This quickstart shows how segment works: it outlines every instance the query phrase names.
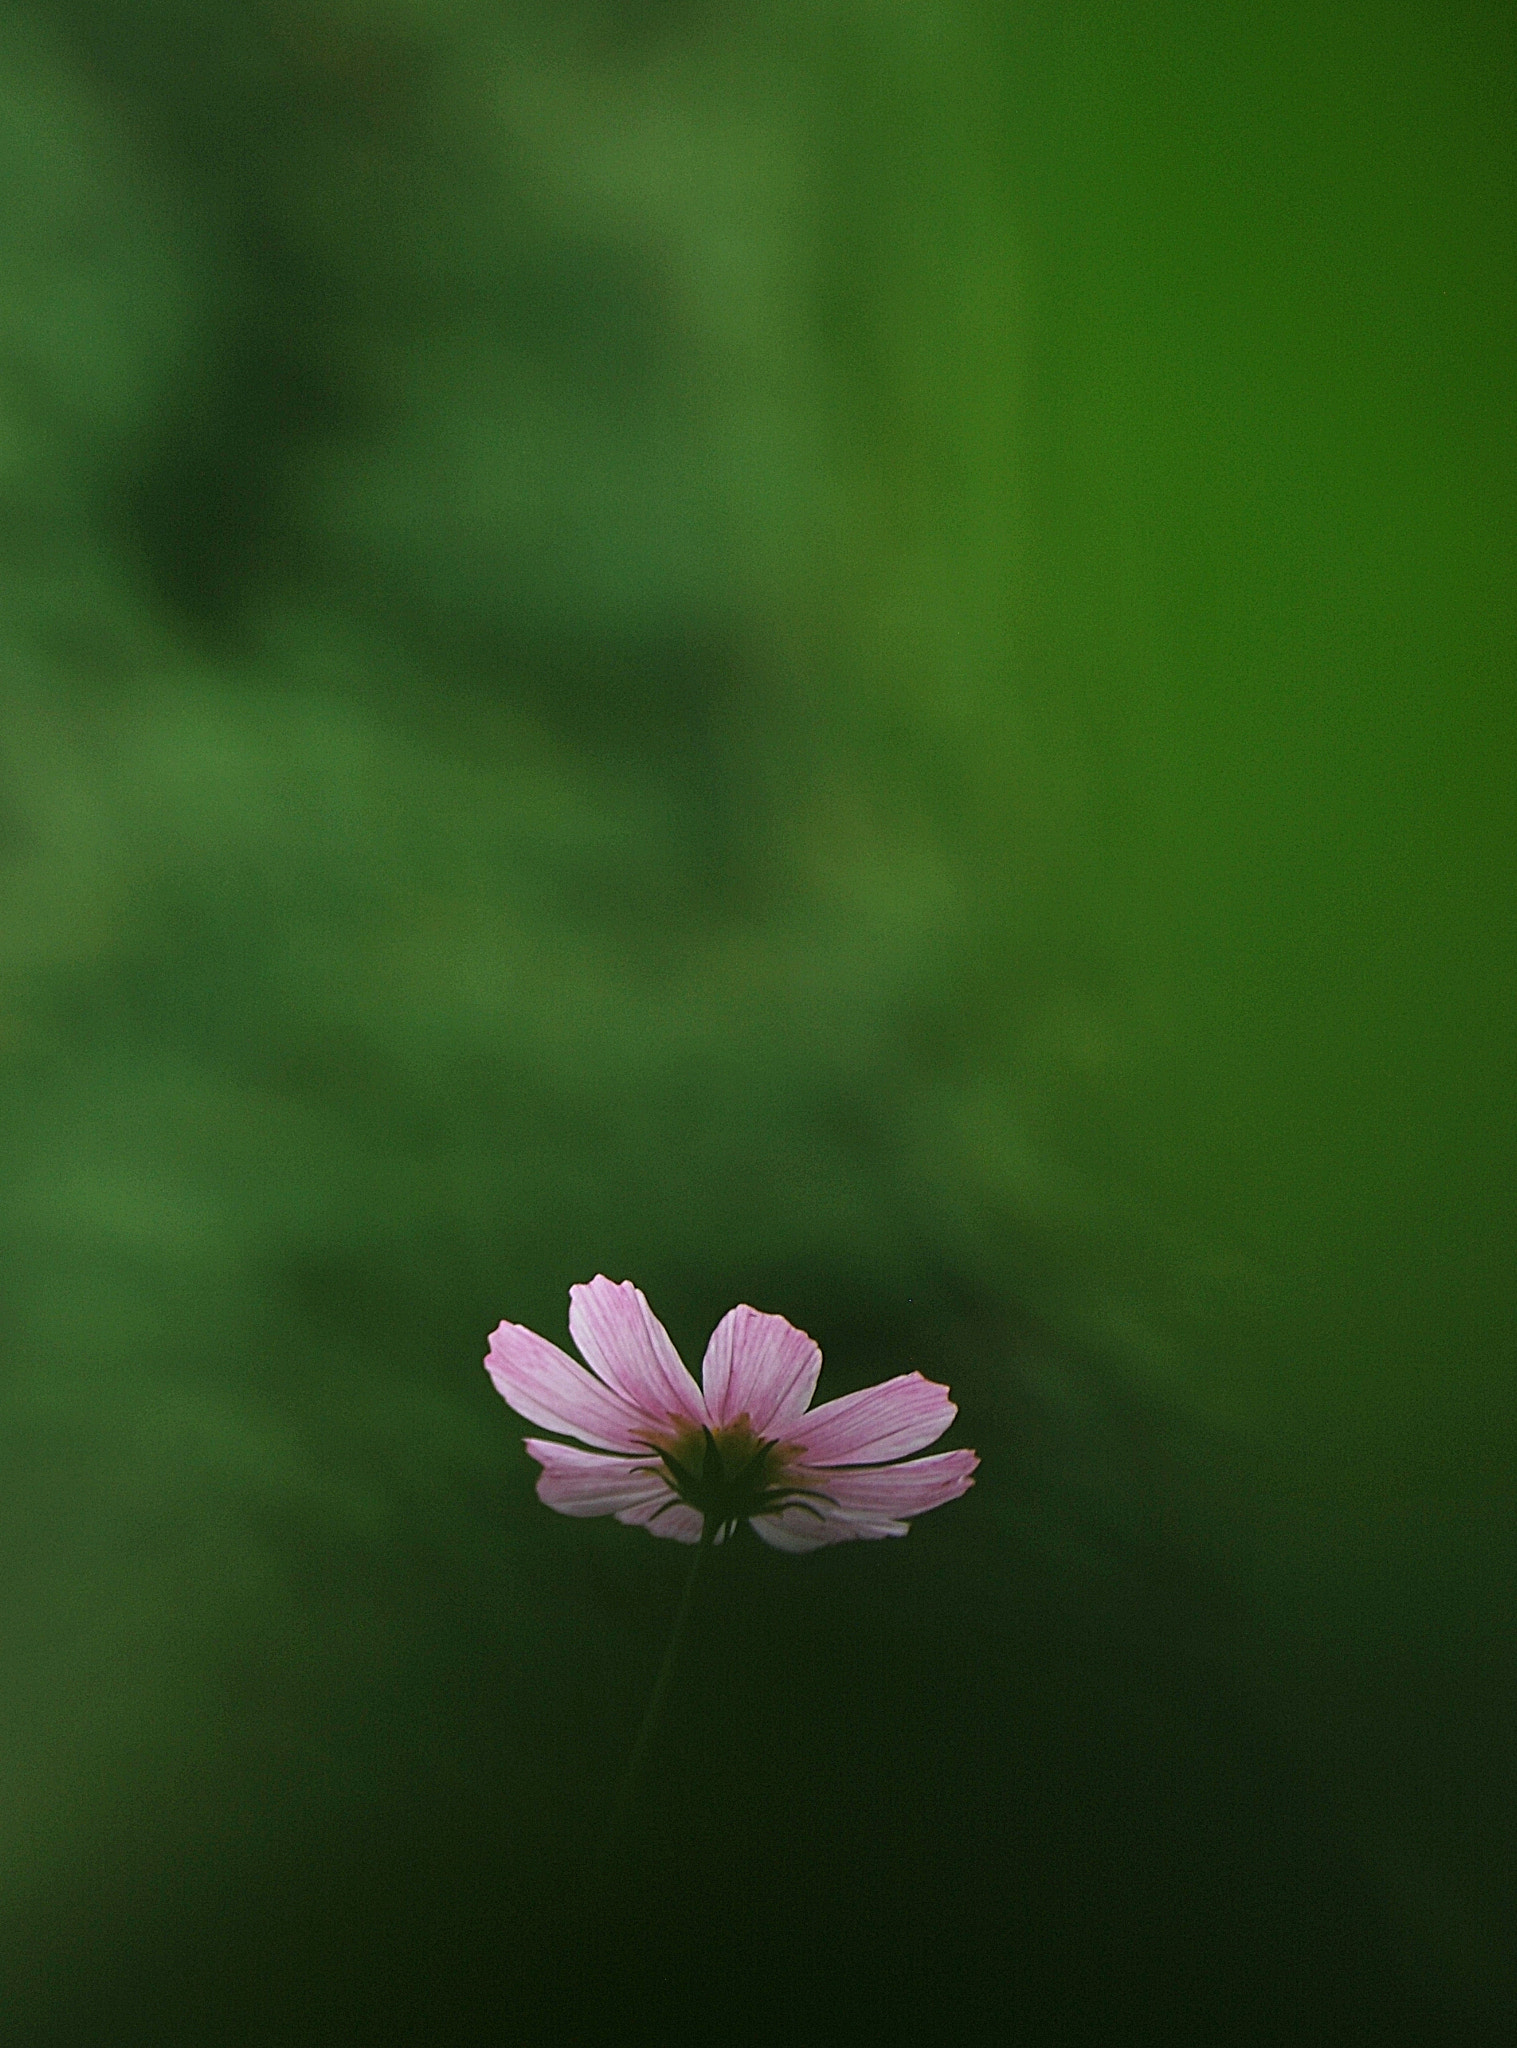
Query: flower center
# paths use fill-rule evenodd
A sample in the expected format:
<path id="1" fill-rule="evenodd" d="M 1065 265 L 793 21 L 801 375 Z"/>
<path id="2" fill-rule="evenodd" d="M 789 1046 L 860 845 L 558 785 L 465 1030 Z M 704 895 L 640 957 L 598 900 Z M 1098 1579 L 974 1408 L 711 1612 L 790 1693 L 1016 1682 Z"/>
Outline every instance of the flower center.
<path id="1" fill-rule="evenodd" d="M 803 1489 L 790 1482 L 778 1441 L 758 1438 L 746 1412 L 719 1429 L 687 1427 L 665 1442 L 650 1441 L 679 1497 L 703 1516 L 706 1540 L 733 1532 L 740 1523 L 758 1514 L 802 1503 Z"/>

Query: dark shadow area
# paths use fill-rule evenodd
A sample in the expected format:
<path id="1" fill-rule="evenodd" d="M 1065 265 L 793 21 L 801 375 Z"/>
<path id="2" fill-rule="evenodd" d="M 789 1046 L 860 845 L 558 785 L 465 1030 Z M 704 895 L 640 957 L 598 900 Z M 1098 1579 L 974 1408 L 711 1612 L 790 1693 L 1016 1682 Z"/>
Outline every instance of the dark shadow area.
<path id="1" fill-rule="evenodd" d="M 163 1813 L 120 1826 L 77 1914 L 54 1901 L 52 1934 L 34 1960 L 47 1987 L 43 2019 L 15 1972 L 10 2001 L 26 2048 L 202 2042 L 445 2044 L 501 2039 L 817 2041 L 1496 2043 L 1493 2023 L 1435 1998 L 1406 1960 L 1369 1881 L 1343 1788 L 1280 1733 L 1290 1695 L 1245 1612 L 1177 1529 L 1134 1546 L 1045 1496 L 1045 1525 L 1009 1561 L 994 1494 L 983 1487 L 903 1540 L 783 1560 L 746 1534 L 712 1560 L 671 1708 L 605 1877 L 596 1875 L 606 1811 L 689 1555 L 632 1532 L 543 1518 L 530 1532 L 546 1600 L 531 1669 L 497 1626 L 489 1499 L 416 1502 L 385 1552 L 285 1544 L 301 1598 L 332 1619 L 331 1666 L 280 1701 L 277 1671 L 230 1671 L 215 1783 L 178 1788 L 188 1808 L 222 1800 L 210 1847 L 163 1861 Z M 587 1581 L 608 1625 L 633 1626 L 633 1658 L 574 1657 L 552 1592 Z M 982 1407 L 974 1428 L 990 1474 L 1015 1473 L 1036 1400 L 1008 1423 Z M 405 1645 L 402 1663 L 360 1686 L 351 1635 L 366 1629 Z M 1161 1519 L 1166 1505 L 1134 1456 L 1128 1494 Z M 1049 1482 L 1022 1459 L 1023 1514 L 1036 1515 Z M 1104 1373 L 1046 1356 L 1098 1396 Z M 946 1343 L 948 1331 L 925 1324 L 905 1344 Z M 1100 1566 L 1068 1562 L 1083 1540 Z"/>

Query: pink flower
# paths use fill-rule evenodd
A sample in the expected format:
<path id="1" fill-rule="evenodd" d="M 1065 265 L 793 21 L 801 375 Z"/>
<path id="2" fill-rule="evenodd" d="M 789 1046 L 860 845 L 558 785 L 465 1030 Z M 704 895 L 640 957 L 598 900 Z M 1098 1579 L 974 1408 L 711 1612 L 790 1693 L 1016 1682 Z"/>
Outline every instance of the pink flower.
<path id="1" fill-rule="evenodd" d="M 533 1331 L 504 1321 L 492 1334 L 485 1367 L 503 1398 L 524 1418 L 593 1448 L 528 1437 L 525 1447 L 542 1467 L 537 1496 L 560 1513 L 584 1517 L 607 1515 L 683 1542 L 720 1541 L 745 1520 L 775 1548 L 796 1553 L 851 1539 L 905 1535 L 910 1518 L 961 1496 L 971 1484 L 978 1454 L 966 1448 L 900 1463 L 939 1438 L 957 1412 L 946 1388 L 912 1372 L 810 1409 L 821 1365 L 817 1344 L 783 1318 L 740 1305 L 724 1316 L 709 1341 L 698 1387 L 637 1287 L 600 1277 L 570 1289 L 569 1329 L 590 1371 Z"/>

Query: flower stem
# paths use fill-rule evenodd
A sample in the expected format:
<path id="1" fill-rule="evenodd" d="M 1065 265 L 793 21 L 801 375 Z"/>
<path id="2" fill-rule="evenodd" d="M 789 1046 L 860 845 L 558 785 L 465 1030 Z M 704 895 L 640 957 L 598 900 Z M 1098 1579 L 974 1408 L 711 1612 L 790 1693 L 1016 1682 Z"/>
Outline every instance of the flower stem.
<path id="1" fill-rule="evenodd" d="M 611 1858 L 632 1805 L 640 1774 L 665 1701 L 693 1603 L 694 1592 L 708 1551 L 712 1548 L 717 1527 L 708 1521 L 687 1575 L 665 1652 L 634 1742 L 620 1780 L 598 1859 L 598 1873 L 603 1880 L 610 1868 Z"/>

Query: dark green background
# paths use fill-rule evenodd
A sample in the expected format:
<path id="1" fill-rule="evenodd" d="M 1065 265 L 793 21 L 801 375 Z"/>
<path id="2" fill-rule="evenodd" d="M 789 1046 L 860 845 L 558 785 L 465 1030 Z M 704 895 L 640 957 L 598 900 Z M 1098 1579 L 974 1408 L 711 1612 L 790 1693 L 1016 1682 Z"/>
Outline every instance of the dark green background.
<path id="1" fill-rule="evenodd" d="M 1504 7 L 641 2 L 35 0 L 0 25 L 0 1303 L 1 1955 L 7 2038 L 32 2044 L 450 2042 L 604 2040 L 1481 2040 L 1514 2002 L 1513 569 L 1514 31 Z M 563 1341 L 567 1285 L 598 1270 L 638 1280 L 691 1362 L 734 1300 L 784 1312 L 823 1345 L 825 1396 L 913 1365 L 953 1384 L 980 1481 L 906 1540 L 792 1561 L 740 1544 L 711 1579 L 623 1877 L 597 1898 L 584 1854 L 656 1667 L 685 1559 L 637 1532 L 551 1517 L 478 1359 L 503 1315 Z"/>

